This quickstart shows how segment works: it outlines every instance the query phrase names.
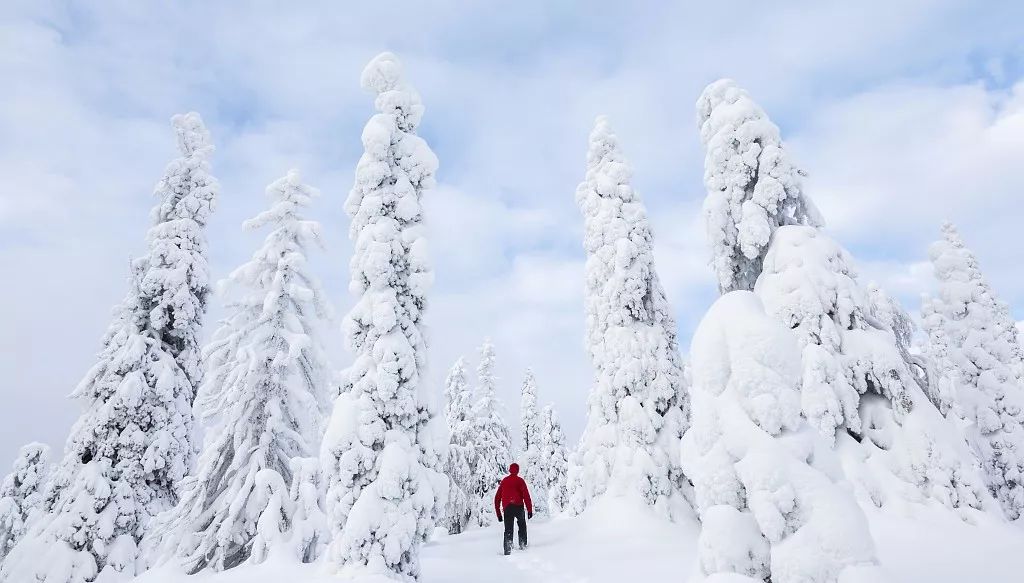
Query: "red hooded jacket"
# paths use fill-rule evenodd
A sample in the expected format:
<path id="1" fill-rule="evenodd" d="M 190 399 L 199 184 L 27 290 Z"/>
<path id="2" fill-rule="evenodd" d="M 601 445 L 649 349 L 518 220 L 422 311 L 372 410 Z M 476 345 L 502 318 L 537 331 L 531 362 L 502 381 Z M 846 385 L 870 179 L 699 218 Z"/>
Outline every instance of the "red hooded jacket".
<path id="1" fill-rule="evenodd" d="M 518 464 L 512 463 L 509 468 L 510 475 L 502 479 L 500 483 L 494 499 L 494 504 L 496 513 L 500 521 L 502 509 L 512 505 L 521 505 L 525 503 L 528 514 L 533 514 L 533 509 L 532 502 L 526 482 L 518 475 L 520 469 Z"/>

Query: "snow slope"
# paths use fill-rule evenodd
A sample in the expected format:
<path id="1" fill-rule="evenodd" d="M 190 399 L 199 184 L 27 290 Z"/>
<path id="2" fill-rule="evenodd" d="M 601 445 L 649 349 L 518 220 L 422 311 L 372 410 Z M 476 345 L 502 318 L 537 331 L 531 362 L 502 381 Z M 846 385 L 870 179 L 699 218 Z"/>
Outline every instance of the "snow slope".
<path id="1" fill-rule="evenodd" d="M 637 503 L 605 498 L 597 500 L 582 516 L 530 522 L 530 549 L 505 557 L 501 555 L 501 528 L 495 523 L 492 527 L 473 529 L 458 535 L 447 535 L 438 529 L 436 538 L 424 547 L 422 557 L 423 583 L 628 583 L 685 582 L 695 573 L 699 527 L 693 520 L 672 524 L 658 518 Z M 900 510 L 865 508 L 881 562 L 890 583 L 1019 583 L 1024 569 L 1024 529 L 993 521 L 971 526 L 943 508 L 909 505 Z M 340 578 L 326 573 L 321 565 L 297 565 L 282 557 L 274 557 L 262 565 L 238 567 L 222 573 L 187 576 L 165 567 L 138 577 L 136 583 L 383 583 L 387 580 L 372 577 Z"/>

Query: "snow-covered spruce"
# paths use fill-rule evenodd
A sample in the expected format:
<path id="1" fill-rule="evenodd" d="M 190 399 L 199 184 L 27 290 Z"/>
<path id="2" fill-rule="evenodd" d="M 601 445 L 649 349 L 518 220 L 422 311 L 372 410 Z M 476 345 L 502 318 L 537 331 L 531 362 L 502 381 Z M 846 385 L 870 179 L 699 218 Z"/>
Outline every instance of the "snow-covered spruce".
<path id="1" fill-rule="evenodd" d="M 795 335 L 766 314 L 760 300 L 748 291 L 735 291 L 722 296 L 710 309 L 695 332 L 691 354 L 693 381 L 693 425 L 684 438 L 683 459 L 687 474 L 693 480 L 696 503 L 702 524 L 698 547 L 701 571 L 711 581 L 769 581 L 773 583 L 877 583 L 881 578 L 866 518 L 847 487 L 840 466 L 826 441 L 800 415 L 801 351 Z M 744 579 L 723 577 L 728 573 L 740 574 Z"/>
<path id="2" fill-rule="evenodd" d="M 912 501 L 935 500 L 950 508 L 982 508 L 986 496 L 976 462 L 957 427 L 943 417 L 923 393 L 900 350 L 896 336 L 872 314 L 873 302 L 858 282 L 850 256 L 841 246 L 811 226 L 783 226 L 776 230 L 754 290 L 771 316 L 796 333 L 801 346 L 803 372 L 800 391 L 801 407 L 806 418 L 830 444 L 856 451 L 863 473 L 849 476 L 871 503 L 881 506 L 889 489 L 882 488 L 869 468 L 889 468 L 902 483 L 900 498 Z"/>
<path id="3" fill-rule="evenodd" d="M 915 345 L 916 324 L 898 301 L 875 283 L 868 283 L 867 294 L 870 304 L 869 316 L 875 318 L 884 328 L 888 328 L 893 334 L 897 349 L 916 382 L 936 408 L 945 415 L 947 407 L 944 397 L 940 394 L 941 388 L 932 380 L 934 366 L 922 353 L 921 347 Z"/>
<path id="4" fill-rule="evenodd" d="M 341 571 L 368 571 L 407 580 L 418 578 L 420 572 L 419 549 L 443 511 L 448 487 L 442 469 L 445 447 L 443 425 L 438 423 L 424 384 L 427 348 L 422 319 L 432 276 L 428 261 L 421 202 L 424 191 L 432 187 L 438 159 L 415 132 L 424 110 L 417 93 L 404 82 L 400 62 L 390 52 L 376 56 L 362 72 L 362 87 L 375 93 L 377 112 L 366 125 L 361 136 L 365 151 L 357 166 L 354 185 L 344 207 L 352 219 L 350 235 L 356 246 L 350 266 L 350 290 L 359 298 L 343 323 L 347 344 L 355 359 L 346 371 L 341 393 L 336 400 L 321 452 L 328 483 L 327 510 L 333 537 L 326 560 Z"/>
<path id="5" fill-rule="evenodd" d="M 131 263 L 130 288 L 105 336 L 97 362 L 72 394 L 86 409 L 72 428 L 63 455 L 46 487 L 40 515 L 0 568 L 0 581 L 44 580 L 48 583 L 80 583 L 136 574 L 140 557 L 138 545 L 152 517 L 177 505 L 179 484 L 193 465 L 195 454 L 192 407 L 198 373 L 194 342 L 205 307 L 207 271 L 202 230 L 216 196 L 217 183 L 208 175 L 209 137 L 197 113 L 174 116 L 172 123 L 182 156 L 170 163 L 155 192 L 160 198 L 153 215 L 157 223 L 149 230 L 147 255 Z M 49 561 L 38 561 L 43 548 Z"/>
<path id="6" fill-rule="evenodd" d="M 160 202 L 151 213 L 154 224 L 148 234 L 149 260 L 140 285 L 145 308 L 149 311 L 149 327 L 160 335 L 160 339 L 185 373 L 194 390 L 191 399 L 202 382 L 199 339 L 209 293 L 209 275 L 205 226 L 215 206 L 220 184 L 211 176 L 209 159 L 214 149 L 199 114 L 192 112 L 174 117 L 173 123 L 181 156 L 170 163 L 154 191 Z"/>
<path id="7" fill-rule="evenodd" d="M 472 408 L 472 446 L 474 451 L 475 463 L 473 467 L 473 491 L 471 504 L 475 505 L 474 516 L 479 526 L 487 526 L 494 523 L 493 497 L 499 483 L 506 474 L 512 461 L 512 445 L 509 427 L 501 414 L 502 406 L 496 396 L 496 378 L 494 374 L 495 358 L 494 345 L 486 339 L 480 349 L 480 360 L 477 371 L 478 385 L 476 392 L 477 399 Z"/>
<path id="8" fill-rule="evenodd" d="M 293 171 L 266 188 L 272 207 L 244 224 L 247 229 L 272 228 L 261 247 L 223 283 L 229 313 L 206 350 L 207 376 L 196 401 L 196 409 L 207 423 L 206 440 L 196 473 L 185 481 L 178 507 L 159 518 L 150 533 L 162 549 L 158 561 L 180 563 L 190 574 L 204 569 L 225 570 L 246 562 L 261 563 L 273 545 L 285 547 L 296 561 L 313 561 L 326 541 L 325 523 L 316 503 L 317 469 L 302 465 L 299 475 L 293 469 L 293 460 L 309 458 L 316 453 L 322 433 L 329 372 L 319 333 L 330 309 L 318 280 L 311 274 L 306 257 L 310 248 L 321 244 L 319 223 L 303 219 L 301 212 L 319 193 L 301 182 L 297 171 Z M 304 496 L 314 496 L 311 501 L 294 500 L 290 489 Z M 302 525 L 299 516 L 314 522 Z M 308 534 L 292 532 L 308 528 Z M 313 507 L 300 508 L 305 501 Z"/>
<path id="9" fill-rule="evenodd" d="M 6 476 L 0 485 L 0 563 L 25 532 L 31 515 L 42 505 L 42 490 L 48 471 L 49 446 L 34 442 L 20 448 L 11 473 Z"/>
<path id="10" fill-rule="evenodd" d="M 572 513 L 582 512 L 593 498 L 605 493 L 637 495 L 668 517 L 675 517 L 686 506 L 682 493 L 686 481 L 679 466 L 678 443 L 688 424 L 688 401 L 685 377 L 676 339 L 676 325 L 655 268 L 652 235 L 643 204 L 630 184 L 632 172 L 605 117 L 599 117 L 590 136 L 586 178 L 577 188 L 576 199 L 585 220 L 586 279 L 585 283 L 586 345 L 597 377 L 589 398 L 587 424 L 572 463 L 569 480 Z"/>
<path id="11" fill-rule="evenodd" d="M 449 431 L 449 441 L 444 470 L 449 482 L 448 497 L 444 515 L 445 526 L 450 534 L 460 534 L 475 520 L 474 515 L 477 509 L 472 488 L 473 474 L 476 458 L 473 438 L 472 407 L 474 402 L 473 393 L 467 381 L 464 359 L 460 357 L 450 370 L 445 383 L 445 417 Z"/>
<path id="12" fill-rule="evenodd" d="M 543 472 L 536 471 L 540 463 L 539 451 L 540 443 L 541 418 L 537 403 L 536 388 L 536 379 L 533 371 L 528 369 L 525 376 L 521 390 L 520 419 L 521 429 L 521 446 L 517 461 L 522 469 L 520 474 L 528 484 L 539 483 L 545 479 Z M 535 513 L 542 514 L 547 512 L 546 500 L 541 496 L 534 503 Z"/>
<path id="13" fill-rule="evenodd" d="M 759 106 L 732 80 L 722 79 L 707 86 L 697 101 L 697 123 L 706 154 L 704 181 L 708 194 L 703 209 L 707 233 L 712 253 L 712 264 L 722 293 L 739 289 L 752 290 L 759 273 L 772 234 L 778 226 L 795 224 L 819 226 L 822 222 L 814 206 L 803 194 L 801 180 L 803 174 L 790 159 L 784 148 L 778 129 Z"/>
<path id="14" fill-rule="evenodd" d="M 1024 510 L 1024 384 L 1015 372 L 1022 364 L 1021 349 L 1016 330 L 1005 305 L 997 298 L 981 272 L 975 256 L 964 244 L 954 226 L 948 223 L 942 227 L 943 239 L 931 245 L 930 256 L 938 283 L 938 295 L 924 302 L 922 317 L 929 339 L 928 351 L 936 362 L 942 376 L 953 389 L 951 401 L 953 414 L 966 420 L 971 426 L 971 442 L 981 456 L 986 483 L 1009 519 L 1017 519 Z"/>
<path id="15" fill-rule="evenodd" d="M 532 481 L 533 486 L 546 495 L 536 497 L 544 500 L 547 512 L 553 515 L 562 512 L 568 505 L 567 481 L 568 459 L 565 437 L 558 418 L 552 405 L 546 405 L 540 413 L 538 468 Z"/>

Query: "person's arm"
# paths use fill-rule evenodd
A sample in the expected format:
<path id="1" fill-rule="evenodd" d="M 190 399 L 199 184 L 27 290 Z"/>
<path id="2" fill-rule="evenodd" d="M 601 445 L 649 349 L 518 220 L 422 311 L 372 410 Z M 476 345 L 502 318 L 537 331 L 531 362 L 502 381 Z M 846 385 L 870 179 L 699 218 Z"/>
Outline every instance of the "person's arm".
<path id="1" fill-rule="evenodd" d="M 529 518 L 532 518 L 533 512 L 533 506 L 528 487 L 525 481 L 521 479 L 522 491 L 522 495 L 525 502 Z"/>
<path id="2" fill-rule="evenodd" d="M 494 498 L 494 506 L 498 521 L 500 522 L 502 520 L 501 507 L 500 508 L 501 500 L 501 489 L 504 481 L 500 482 Z"/>

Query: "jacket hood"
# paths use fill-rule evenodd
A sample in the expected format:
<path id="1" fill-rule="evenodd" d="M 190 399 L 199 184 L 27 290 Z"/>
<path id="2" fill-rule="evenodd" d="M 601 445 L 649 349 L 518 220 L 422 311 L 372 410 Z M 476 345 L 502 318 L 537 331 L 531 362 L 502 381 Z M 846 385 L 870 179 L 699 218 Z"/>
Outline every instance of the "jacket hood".
<path id="1" fill-rule="evenodd" d="M 509 471 L 511 475 L 516 476 L 514 475 L 518 475 L 520 468 L 518 464 L 516 463 L 512 463 L 509 467 Z"/>

